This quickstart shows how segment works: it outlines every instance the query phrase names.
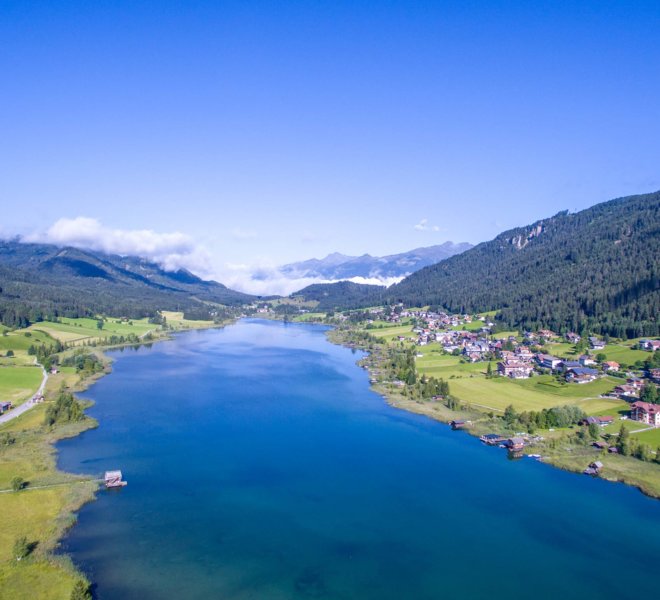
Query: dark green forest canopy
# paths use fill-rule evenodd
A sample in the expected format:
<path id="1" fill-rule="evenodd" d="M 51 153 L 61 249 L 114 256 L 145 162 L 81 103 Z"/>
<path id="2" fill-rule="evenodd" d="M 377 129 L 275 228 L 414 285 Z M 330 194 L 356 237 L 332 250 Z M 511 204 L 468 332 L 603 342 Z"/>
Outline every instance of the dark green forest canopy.
<path id="1" fill-rule="evenodd" d="M 561 332 L 569 330 L 587 331 L 625 338 L 659 335 L 660 278 L 660 192 L 612 200 L 574 214 L 566 211 L 528 226 L 510 230 L 463 253 L 421 270 L 388 289 L 345 282 L 311 286 L 295 294 L 307 300 L 319 300 L 321 310 L 357 308 L 402 302 L 408 306 L 436 306 L 455 313 L 473 313 L 497 310 L 497 320 L 508 327 L 526 329 L 550 328 Z"/>
<path id="2" fill-rule="evenodd" d="M 498 319 L 508 326 L 530 329 L 545 327 L 557 330 L 586 330 L 621 337 L 636 337 L 659 334 L 658 313 L 660 302 L 660 192 L 612 200 L 574 214 L 563 212 L 525 227 L 510 230 L 466 252 L 413 274 L 387 291 L 388 301 L 419 305 L 440 305 L 453 312 L 479 312 L 499 310 Z"/>
<path id="3" fill-rule="evenodd" d="M 59 317 L 77 317 L 107 314 L 138 318 L 154 315 L 157 310 L 183 311 L 189 318 L 206 319 L 218 310 L 218 305 L 235 306 L 251 301 L 254 297 L 231 290 L 215 281 L 205 281 L 184 270 L 169 272 L 155 264 L 135 257 L 123 257 L 43 244 L 23 244 L 16 241 L 0 242 L 0 322 L 12 327 L 21 327 L 41 320 Z"/>

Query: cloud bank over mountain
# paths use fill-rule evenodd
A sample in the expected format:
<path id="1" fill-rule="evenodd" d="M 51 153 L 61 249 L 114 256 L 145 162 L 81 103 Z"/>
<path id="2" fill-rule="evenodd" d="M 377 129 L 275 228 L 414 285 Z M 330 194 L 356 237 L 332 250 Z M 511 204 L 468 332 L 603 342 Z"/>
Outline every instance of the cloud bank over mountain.
<path id="1" fill-rule="evenodd" d="M 186 269 L 203 278 L 216 280 L 238 291 L 259 295 L 287 295 L 314 283 L 328 283 L 343 280 L 366 284 L 391 285 L 398 282 L 411 273 L 468 249 L 471 245 L 450 242 L 383 257 L 374 257 L 370 255 L 354 256 L 332 253 L 322 259 L 314 259 L 278 266 L 266 258 L 251 263 L 241 264 L 222 262 L 221 257 L 214 257 L 208 249 L 188 235 L 177 231 L 162 233 L 147 229 L 120 229 L 107 227 L 95 218 L 81 216 L 74 218 L 61 218 L 46 230 L 32 233 L 21 238 L 25 242 L 49 243 L 59 246 L 69 246 L 123 256 L 135 256 L 152 261 L 169 271 Z M 228 234 L 234 238 L 248 239 L 254 235 L 252 231 L 235 229 Z"/>

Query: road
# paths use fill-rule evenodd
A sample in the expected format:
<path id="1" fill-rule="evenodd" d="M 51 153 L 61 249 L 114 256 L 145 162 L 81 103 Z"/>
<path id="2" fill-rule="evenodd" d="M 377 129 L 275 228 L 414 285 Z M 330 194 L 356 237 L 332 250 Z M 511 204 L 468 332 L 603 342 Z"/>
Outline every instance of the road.
<path id="1" fill-rule="evenodd" d="M 2 415 L 0 415 L 0 425 L 12 420 L 16 418 L 32 408 L 36 404 L 33 400 L 34 396 L 43 395 L 48 378 L 48 372 L 40 365 L 42 369 L 43 375 L 42 381 L 37 391 L 32 397 L 19 406 L 10 410 Z M 35 364 L 38 364 L 35 359 Z"/>

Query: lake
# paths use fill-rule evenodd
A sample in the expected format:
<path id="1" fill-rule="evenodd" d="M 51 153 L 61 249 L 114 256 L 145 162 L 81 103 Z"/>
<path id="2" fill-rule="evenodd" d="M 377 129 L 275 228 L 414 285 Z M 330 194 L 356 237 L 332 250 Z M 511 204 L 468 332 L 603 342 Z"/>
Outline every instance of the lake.
<path id="1" fill-rule="evenodd" d="M 657 562 L 660 555 L 660 503 L 627 486 L 564 472 L 527 458 L 509 462 L 503 450 L 486 447 L 475 438 L 423 417 L 391 408 L 369 388 L 368 373 L 354 364 L 363 355 L 327 342 L 324 327 L 244 319 L 226 329 L 188 332 L 155 346 L 112 352 L 114 372 L 96 383 L 84 394 L 97 403 L 88 412 L 99 420 L 99 428 L 58 443 L 60 469 L 99 476 L 106 470 L 121 469 L 129 485 L 121 490 L 99 491 L 98 500 L 85 506 L 62 547 L 95 583 L 100 599 L 323 599 L 406 600 L 452 598 L 617 599 L 658 596 Z"/>

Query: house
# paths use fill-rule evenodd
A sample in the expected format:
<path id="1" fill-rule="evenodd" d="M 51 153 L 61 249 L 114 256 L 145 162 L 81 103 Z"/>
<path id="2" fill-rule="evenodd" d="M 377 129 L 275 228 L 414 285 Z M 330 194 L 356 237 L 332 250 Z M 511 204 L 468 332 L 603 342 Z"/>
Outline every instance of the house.
<path id="1" fill-rule="evenodd" d="M 598 461 L 595 461 L 591 463 L 590 464 L 583 472 L 585 474 L 594 476 L 599 474 L 599 473 L 603 467 L 604 466 L 602 462 Z"/>
<path id="2" fill-rule="evenodd" d="M 122 480 L 122 472 L 119 470 L 115 470 L 113 471 L 106 471 L 105 473 L 104 480 L 106 488 L 122 487 L 127 485 L 127 482 Z"/>
<path id="3" fill-rule="evenodd" d="M 637 401 L 631 405 L 631 419 L 651 425 L 655 427 L 660 427 L 660 405 Z"/>
<path id="4" fill-rule="evenodd" d="M 644 339 L 639 342 L 640 349 L 654 352 L 660 349 L 660 340 L 654 340 Z"/>
<path id="5" fill-rule="evenodd" d="M 639 389 L 631 385 L 626 384 L 615 387 L 613 391 L 614 395 L 623 400 L 636 400 L 639 396 Z"/>
<path id="6" fill-rule="evenodd" d="M 651 379 L 652 380 L 656 383 L 660 383 L 660 368 L 654 368 L 649 370 L 648 374 Z"/>
<path id="7" fill-rule="evenodd" d="M 596 361 L 591 355 L 585 354 L 586 355 L 581 355 L 578 360 L 579 364 L 586 367 L 588 366 L 595 365 Z"/>
<path id="8" fill-rule="evenodd" d="M 596 441 L 592 443 L 592 447 L 594 447 L 600 450 L 603 450 L 608 448 L 608 446 L 606 442 L 600 441 Z"/>
<path id="9" fill-rule="evenodd" d="M 601 365 L 603 366 L 603 370 L 607 372 L 618 372 L 620 368 L 620 364 L 614 361 L 606 361 Z"/>
<path id="10" fill-rule="evenodd" d="M 522 361 L 531 361 L 534 356 L 532 352 L 527 347 L 523 346 L 517 346 L 514 351 L 518 359 Z"/>
<path id="11" fill-rule="evenodd" d="M 568 332 L 565 336 L 566 340 L 570 343 L 576 344 L 577 343 L 581 340 L 581 336 L 574 332 Z"/>
<path id="12" fill-rule="evenodd" d="M 539 365 L 544 368 L 548 368 L 554 370 L 562 363 L 562 359 L 549 355 L 543 354 L 539 354 L 535 357 Z"/>
<path id="13" fill-rule="evenodd" d="M 586 367 L 577 367 L 575 368 L 570 368 L 566 373 L 566 379 L 568 382 L 581 384 L 590 382 L 595 380 L 599 374 L 597 370 Z"/>
<path id="14" fill-rule="evenodd" d="M 531 375 L 533 368 L 530 364 L 514 360 L 506 360 L 498 363 L 497 367 L 498 375 L 505 376 L 515 379 L 527 378 Z"/>
<path id="15" fill-rule="evenodd" d="M 593 337 L 589 337 L 590 348 L 598 350 L 604 349 L 606 345 L 604 341 L 603 341 L 598 338 L 591 336 Z"/>
<path id="16" fill-rule="evenodd" d="M 519 451 L 523 449 L 525 445 L 525 440 L 521 437 L 513 437 L 506 440 L 504 444 L 510 451 L 515 452 Z"/>
<path id="17" fill-rule="evenodd" d="M 571 361 L 563 360 L 560 366 L 562 371 L 566 374 L 568 370 L 583 367 L 583 365 L 578 361 Z"/>

